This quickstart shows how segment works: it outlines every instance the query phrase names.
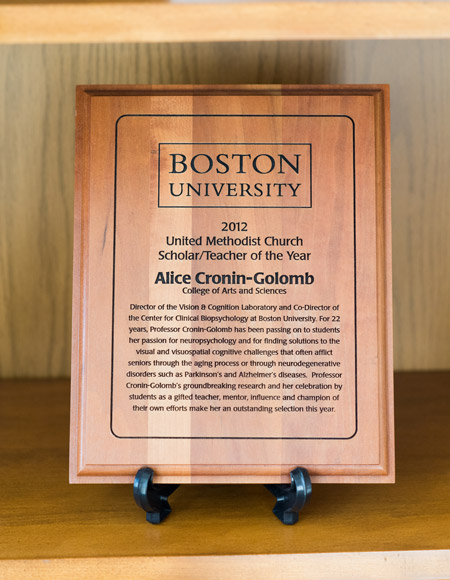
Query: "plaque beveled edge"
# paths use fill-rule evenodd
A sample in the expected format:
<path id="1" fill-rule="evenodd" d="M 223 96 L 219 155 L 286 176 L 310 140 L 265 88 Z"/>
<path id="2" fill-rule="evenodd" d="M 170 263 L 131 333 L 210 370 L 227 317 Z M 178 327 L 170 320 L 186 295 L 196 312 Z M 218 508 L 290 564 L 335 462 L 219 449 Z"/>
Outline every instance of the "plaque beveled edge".
<path id="1" fill-rule="evenodd" d="M 379 415 L 380 453 L 380 464 L 366 465 L 302 466 L 310 469 L 312 483 L 395 483 L 392 304 L 391 190 L 390 165 L 390 124 L 389 85 L 356 85 L 138 85 L 77 85 L 76 115 L 73 284 L 70 455 L 69 483 L 133 483 L 135 472 L 142 466 L 122 465 L 85 465 L 82 454 L 84 430 L 83 401 L 86 388 L 83 375 L 84 351 L 84 321 L 88 295 L 85 273 L 89 257 L 87 236 L 89 184 L 89 157 L 90 101 L 92 97 L 172 95 L 303 95 L 374 96 L 376 207 L 378 366 L 380 409 Z M 155 483 L 289 483 L 289 471 L 296 465 L 275 465 L 272 472 L 262 465 L 214 465 L 215 475 L 206 473 L 212 466 L 198 465 L 179 466 L 155 465 Z M 178 474 L 170 474 L 173 467 Z M 157 474 L 161 468 L 166 474 Z"/>

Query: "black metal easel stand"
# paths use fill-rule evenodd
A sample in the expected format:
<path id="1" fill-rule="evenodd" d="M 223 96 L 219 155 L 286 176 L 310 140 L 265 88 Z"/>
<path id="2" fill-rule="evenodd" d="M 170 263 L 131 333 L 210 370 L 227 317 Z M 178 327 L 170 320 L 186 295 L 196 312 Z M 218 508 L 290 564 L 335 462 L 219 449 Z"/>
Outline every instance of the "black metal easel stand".
<path id="1" fill-rule="evenodd" d="M 312 489 L 311 481 L 308 470 L 305 468 L 298 467 L 290 472 L 291 484 L 268 484 L 264 486 L 276 497 L 276 503 L 272 511 L 283 524 L 292 525 L 298 521 L 299 517 L 299 512 L 309 500 L 311 495 Z"/>
<path id="2" fill-rule="evenodd" d="M 300 511 L 308 501 L 311 495 L 312 488 L 309 474 L 306 468 L 298 467 L 290 472 L 291 484 L 268 484 L 264 486 L 276 497 L 276 504 L 272 511 L 283 524 L 292 525 L 298 521 Z M 146 518 L 149 523 L 160 524 L 172 511 L 167 498 L 180 486 L 176 484 L 153 484 L 153 478 L 154 472 L 150 467 L 143 467 L 137 473 L 134 480 L 133 493 L 136 504 L 146 512 Z"/>
<path id="3" fill-rule="evenodd" d="M 167 498 L 180 486 L 177 484 L 153 484 L 153 478 L 154 472 L 150 467 L 140 468 L 136 475 L 133 487 L 133 493 L 136 504 L 146 512 L 146 518 L 149 523 L 158 524 L 162 522 L 172 511 Z"/>

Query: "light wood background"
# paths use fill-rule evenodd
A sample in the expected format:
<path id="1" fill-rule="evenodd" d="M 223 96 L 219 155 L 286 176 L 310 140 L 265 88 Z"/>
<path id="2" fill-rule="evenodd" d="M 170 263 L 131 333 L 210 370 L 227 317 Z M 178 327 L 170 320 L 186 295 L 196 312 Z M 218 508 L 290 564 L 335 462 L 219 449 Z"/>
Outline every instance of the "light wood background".
<path id="1" fill-rule="evenodd" d="M 450 369 L 450 159 L 450 40 L 367 40 L 363 41 L 278 42 L 171 44 L 60 45 L 2 46 L 0 54 L 0 377 L 37 376 L 68 376 L 70 363 L 74 150 L 74 101 L 76 84 L 157 83 L 391 83 L 394 321 L 395 365 L 397 369 Z"/>

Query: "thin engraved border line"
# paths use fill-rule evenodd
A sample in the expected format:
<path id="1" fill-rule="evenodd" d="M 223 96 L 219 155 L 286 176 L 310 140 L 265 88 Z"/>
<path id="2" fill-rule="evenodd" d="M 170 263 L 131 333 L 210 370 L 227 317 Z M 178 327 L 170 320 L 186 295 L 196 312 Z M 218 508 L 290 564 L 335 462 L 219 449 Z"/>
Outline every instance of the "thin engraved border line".
<path id="1" fill-rule="evenodd" d="M 243 143 L 219 142 L 158 142 L 158 167 L 157 190 L 158 208 L 167 209 L 225 209 L 229 208 L 234 209 L 312 209 L 312 163 L 311 159 L 312 147 L 312 143 L 281 143 L 277 142 L 257 143 L 241 142 Z M 251 145 L 259 146 L 262 145 L 280 145 L 305 146 L 309 148 L 309 170 L 310 176 L 309 193 L 308 197 L 309 201 L 309 205 L 298 205 L 294 206 L 280 205 L 272 206 L 264 205 L 260 206 L 230 205 L 220 206 L 222 205 L 215 205 L 211 206 L 207 205 L 160 205 L 160 167 L 161 145 Z"/>
<path id="2" fill-rule="evenodd" d="M 114 178 L 114 220 L 113 253 L 112 323 L 111 356 L 111 379 L 110 430 L 112 435 L 119 439 L 201 439 L 264 440 L 349 440 L 355 437 L 358 431 L 357 364 L 357 315 L 356 252 L 356 169 L 355 122 L 353 118 L 348 115 L 297 115 L 269 114 L 265 115 L 253 114 L 125 114 L 118 117 L 115 124 L 115 155 Z M 355 431 L 351 436 L 347 437 L 246 437 L 164 437 L 120 436 L 113 432 L 113 393 L 114 371 L 114 330 L 115 322 L 114 317 L 115 295 L 115 263 L 116 241 L 116 209 L 117 187 L 117 159 L 118 125 L 120 120 L 126 117 L 225 117 L 276 118 L 280 117 L 297 118 L 348 118 L 352 124 L 353 148 L 353 204 L 354 274 L 354 302 L 355 324 L 354 332 L 355 336 Z"/>

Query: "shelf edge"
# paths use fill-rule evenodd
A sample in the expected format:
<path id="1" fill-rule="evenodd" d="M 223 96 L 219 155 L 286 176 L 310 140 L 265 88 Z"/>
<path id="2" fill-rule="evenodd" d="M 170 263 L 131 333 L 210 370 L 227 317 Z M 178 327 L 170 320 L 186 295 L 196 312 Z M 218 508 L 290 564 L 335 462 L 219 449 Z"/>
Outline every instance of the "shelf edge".
<path id="1" fill-rule="evenodd" d="M 223 580 L 233 580 L 237 577 L 244 577 L 248 579 L 266 580 L 277 577 L 282 569 L 284 580 L 297 580 L 299 576 L 313 580 L 331 580 L 356 579 L 377 580 L 381 577 L 385 580 L 395 580 L 405 577 L 405 570 L 414 570 L 414 580 L 425 579 L 431 580 L 444 577 L 450 569 L 450 550 L 423 550 L 419 551 L 395 551 L 348 553 L 286 554 L 264 555 L 145 557 L 121 557 L 31 560 L 0 560 L 0 571 L 4 580 L 15 580 L 26 572 L 29 578 L 52 578 L 56 580 L 75 577 L 79 580 L 90 580 L 94 571 L 97 578 L 121 579 L 125 577 L 132 577 L 136 580 L 147 579 L 153 577 L 163 580 L 192 580 L 200 578 L 219 577 Z"/>
<path id="2" fill-rule="evenodd" d="M 174 42 L 305 40 L 450 38 L 450 3 L 439 1 L 332 2 L 272 2 L 234 2 L 195 4 L 163 2 L 99 3 L 0 4 L 0 44 L 79 43 Z"/>

